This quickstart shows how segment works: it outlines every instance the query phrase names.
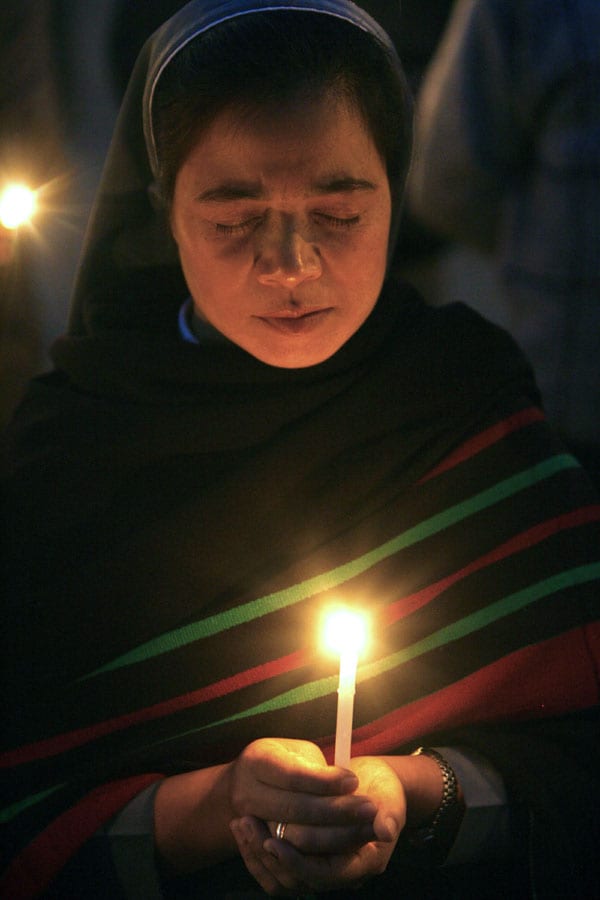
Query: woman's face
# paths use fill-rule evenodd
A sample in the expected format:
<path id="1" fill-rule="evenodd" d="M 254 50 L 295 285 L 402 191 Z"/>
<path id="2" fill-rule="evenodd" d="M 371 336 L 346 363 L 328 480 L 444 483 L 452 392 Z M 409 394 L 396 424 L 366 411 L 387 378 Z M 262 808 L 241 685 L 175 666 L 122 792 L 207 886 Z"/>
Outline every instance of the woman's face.
<path id="1" fill-rule="evenodd" d="M 223 112 L 203 134 L 176 176 L 171 222 L 184 273 L 198 315 L 258 359 L 272 366 L 298 368 L 318 364 L 334 354 L 362 324 L 375 305 L 385 274 L 392 201 L 385 167 L 359 113 L 343 100 L 331 95 L 317 101 L 298 103 L 275 116 L 239 117 L 232 111 Z"/>

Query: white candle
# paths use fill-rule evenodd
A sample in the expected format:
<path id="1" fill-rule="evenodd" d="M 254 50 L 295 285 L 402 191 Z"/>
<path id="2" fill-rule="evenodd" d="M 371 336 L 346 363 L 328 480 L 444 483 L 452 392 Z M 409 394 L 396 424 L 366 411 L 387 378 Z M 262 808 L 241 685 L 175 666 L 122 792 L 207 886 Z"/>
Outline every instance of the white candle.
<path id="1" fill-rule="evenodd" d="M 341 651 L 340 663 L 336 727 L 334 765 L 347 768 L 350 762 L 351 754 L 352 730 L 356 672 L 358 657 L 358 653 L 352 649 Z"/>
<path id="2" fill-rule="evenodd" d="M 336 766 L 348 768 L 351 757 L 352 729 L 356 674 L 359 652 L 365 640 L 365 624 L 362 616 L 348 610 L 338 610 L 329 616 L 326 623 L 326 639 L 329 646 L 340 654 L 340 661 L 334 760 Z"/>

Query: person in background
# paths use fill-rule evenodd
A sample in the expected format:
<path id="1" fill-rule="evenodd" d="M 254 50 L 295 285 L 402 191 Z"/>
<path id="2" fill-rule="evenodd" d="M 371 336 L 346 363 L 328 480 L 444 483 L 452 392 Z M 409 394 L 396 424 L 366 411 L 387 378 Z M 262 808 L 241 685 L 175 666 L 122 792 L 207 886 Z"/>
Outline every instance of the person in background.
<path id="1" fill-rule="evenodd" d="M 533 364 L 547 413 L 595 479 L 600 484 L 600 198 L 600 5 L 594 0 L 558 4 L 550 0 L 457 0 L 443 38 L 420 87 L 417 100 L 415 155 L 408 185 L 407 208 L 427 227 L 490 256 L 498 272 L 504 308 L 499 315 Z"/>
<path id="2" fill-rule="evenodd" d="M 315 896 L 371 898 L 589 896 L 598 880 L 598 696 L 600 505 L 585 473 L 545 420 L 530 366 L 510 336 L 461 304 L 435 310 L 391 273 L 411 150 L 412 98 L 392 41 L 370 16 L 348 0 L 238 0 L 226 3 L 195 0 L 173 16 L 144 45 L 127 89 L 96 201 L 73 299 L 68 333 L 53 346 L 53 371 L 34 380 L 4 436 L 3 517 L 9 522 L 3 556 L 3 873 L 0 888 L 4 897 L 214 897 Z M 348 767 L 333 765 L 338 661 L 322 658 L 317 641 L 322 613 L 341 602 L 371 614 L 373 640 L 358 672 L 352 753 Z"/>
<path id="3" fill-rule="evenodd" d="M 65 164 L 62 123 L 60 115 L 49 28 L 51 6 L 50 2 L 5 0 L 0 8 L 0 196 L 13 184 L 20 184 L 36 191 L 64 171 Z M 17 231 L 6 228 L 0 223 L 0 426 L 5 427 L 31 378 L 40 371 L 43 354 L 40 323 L 42 316 L 32 270 L 35 251 L 36 230 L 26 226 Z M 40 225 L 40 213 L 36 225 Z"/>

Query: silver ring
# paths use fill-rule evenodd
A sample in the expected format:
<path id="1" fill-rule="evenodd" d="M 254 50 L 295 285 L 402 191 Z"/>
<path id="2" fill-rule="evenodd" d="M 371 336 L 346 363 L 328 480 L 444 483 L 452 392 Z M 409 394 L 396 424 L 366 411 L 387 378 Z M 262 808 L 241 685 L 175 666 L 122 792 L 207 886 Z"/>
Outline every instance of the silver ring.
<path id="1" fill-rule="evenodd" d="M 283 841 L 285 838 L 285 834 L 287 827 L 288 823 L 282 822 L 278 822 L 276 825 L 275 834 L 278 839 Z"/>

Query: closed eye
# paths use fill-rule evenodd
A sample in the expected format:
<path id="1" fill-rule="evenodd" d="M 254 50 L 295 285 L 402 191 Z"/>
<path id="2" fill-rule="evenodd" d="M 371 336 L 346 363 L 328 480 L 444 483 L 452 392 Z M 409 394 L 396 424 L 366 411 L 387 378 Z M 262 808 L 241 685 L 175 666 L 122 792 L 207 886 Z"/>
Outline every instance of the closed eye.
<path id="1" fill-rule="evenodd" d="M 336 228 L 349 228 L 357 224 L 360 220 L 360 216 L 356 215 L 351 217 L 344 218 L 322 213 L 316 213 L 317 217 L 324 221 L 329 226 Z"/>
<path id="2" fill-rule="evenodd" d="M 226 236 L 232 236 L 247 233 L 261 221 L 260 217 L 253 217 L 240 223 L 230 224 L 215 223 L 215 228 L 218 234 Z"/>
<path id="3" fill-rule="evenodd" d="M 248 219 L 238 223 L 229 224 L 221 223 L 214 223 L 215 230 L 219 235 L 228 236 L 242 235 L 249 232 L 258 226 L 263 220 L 263 216 L 253 216 Z M 317 212 L 313 215 L 328 227 L 339 229 L 350 228 L 359 223 L 360 219 L 359 215 L 348 217 L 340 217 L 321 212 Z"/>

